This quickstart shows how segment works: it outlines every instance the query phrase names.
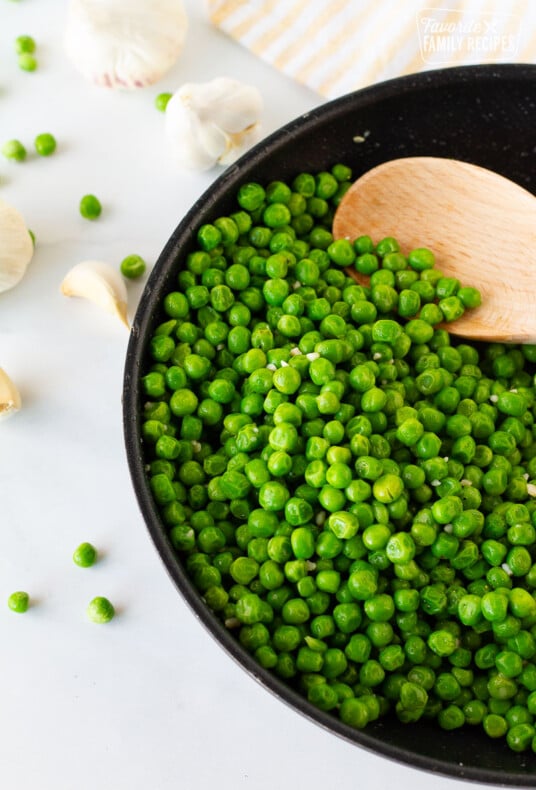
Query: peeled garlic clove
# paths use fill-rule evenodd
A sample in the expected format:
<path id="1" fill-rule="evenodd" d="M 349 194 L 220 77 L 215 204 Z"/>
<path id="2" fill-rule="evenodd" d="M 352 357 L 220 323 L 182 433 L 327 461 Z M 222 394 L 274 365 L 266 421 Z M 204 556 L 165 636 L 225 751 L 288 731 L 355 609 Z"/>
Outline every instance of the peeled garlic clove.
<path id="1" fill-rule="evenodd" d="M 65 33 L 64 43 L 67 54 L 75 66 L 87 80 L 106 87 L 131 89 L 146 86 L 157 82 L 174 65 L 182 49 L 188 26 L 187 16 L 182 0 L 71 0 Z"/>
<path id="2" fill-rule="evenodd" d="M 0 367 L 0 420 L 6 419 L 14 415 L 20 409 L 22 404 L 20 395 L 17 388 L 4 370 Z"/>
<path id="3" fill-rule="evenodd" d="M 260 120 L 263 106 L 261 95 L 256 88 L 227 77 L 220 77 L 206 83 L 185 83 L 168 102 L 165 115 L 166 133 L 173 156 L 181 166 L 197 170 L 205 170 L 216 164 L 227 165 L 232 163 L 259 139 L 261 134 Z"/>
<path id="4" fill-rule="evenodd" d="M 18 283 L 24 275 L 27 267 L 33 255 L 33 243 L 23 218 L 21 214 L 14 208 L 0 199 L 0 292 L 10 289 Z"/>
<path id="5" fill-rule="evenodd" d="M 126 327 L 130 329 L 127 316 L 127 292 L 125 284 L 119 273 L 108 264 L 98 261 L 89 260 L 79 263 L 68 272 L 61 284 L 61 292 L 67 296 L 75 296 L 88 299 L 118 317 Z"/>

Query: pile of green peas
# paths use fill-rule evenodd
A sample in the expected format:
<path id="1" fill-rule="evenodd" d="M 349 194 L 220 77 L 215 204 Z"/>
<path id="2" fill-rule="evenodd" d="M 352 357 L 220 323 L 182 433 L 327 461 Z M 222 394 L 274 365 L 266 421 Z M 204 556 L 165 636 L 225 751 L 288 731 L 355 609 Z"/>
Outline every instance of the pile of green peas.
<path id="1" fill-rule="evenodd" d="M 349 168 L 338 163 L 328 172 L 298 174 L 291 182 L 245 183 L 238 190 L 235 212 L 199 227 L 196 247 L 181 264 L 174 289 L 163 300 L 161 321 L 152 333 L 142 377 L 143 405 L 142 435 L 149 485 L 173 546 L 206 603 L 257 662 L 300 691 L 314 705 L 358 729 L 391 711 L 402 721 L 434 720 L 445 730 L 479 726 L 492 738 L 504 738 L 513 751 L 536 750 L 536 535 L 535 346 L 466 343 L 451 336 L 443 325 L 481 303 L 478 291 L 440 273 L 430 249 L 418 249 L 405 256 L 394 238 L 334 240 L 331 230 L 334 211 L 353 177 Z M 365 285 L 357 283 L 351 272 L 370 278 Z"/>

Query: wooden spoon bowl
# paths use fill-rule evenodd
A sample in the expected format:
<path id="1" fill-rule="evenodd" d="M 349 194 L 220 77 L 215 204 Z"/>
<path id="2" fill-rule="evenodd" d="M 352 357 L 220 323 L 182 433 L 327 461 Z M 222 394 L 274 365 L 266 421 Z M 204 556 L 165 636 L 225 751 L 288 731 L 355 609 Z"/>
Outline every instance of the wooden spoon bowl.
<path id="1" fill-rule="evenodd" d="M 426 157 L 409 157 L 388 161 L 368 171 L 354 183 L 343 198 L 335 214 L 333 229 L 335 238 L 354 238 L 367 233 L 375 242 L 387 236 L 395 236 L 404 254 L 417 247 L 428 247 L 436 254 L 436 267 L 447 276 L 458 278 L 462 284 L 478 288 L 482 295 L 482 305 L 465 313 L 462 317 L 448 325 L 450 332 L 470 339 L 504 342 L 536 343 L 536 197 L 508 179 L 484 168 L 453 159 Z"/>

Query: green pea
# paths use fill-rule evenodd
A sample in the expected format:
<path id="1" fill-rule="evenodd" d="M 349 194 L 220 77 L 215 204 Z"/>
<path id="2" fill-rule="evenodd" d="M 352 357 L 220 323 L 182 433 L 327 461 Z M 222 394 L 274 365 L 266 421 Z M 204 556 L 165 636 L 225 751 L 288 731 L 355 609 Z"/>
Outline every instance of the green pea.
<path id="1" fill-rule="evenodd" d="M 177 292 L 172 292 L 167 294 L 164 300 L 164 308 L 167 314 L 174 318 L 184 318 L 188 315 L 189 307 L 188 300 L 184 294 Z"/>
<path id="2" fill-rule="evenodd" d="M 349 577 L 348 582 L 348 588 L 353 598 L 360 601 L 364 601 L 376 594 L 378 587 L 376 574 L 371 570 L 363 569 L 354 571 Z"/>
<path id="3" fill-rule="evenodd" d="M 509 728 L 506 721 L 501 715 L 490 713 L 483 718 L 483 726 L 487 735 L 492 738 L 499 738 L 504 736 Z"/>
<path id="4" fill-rule="evenodd" d="M 374 386 L 362 393 L 361 400 L 361 410 L 366 413 L 371 412 L 379 412 L 384 408 L 387 402 L 387 396 L 384 390 Z"/>
<path id="5" fill-rule="evenodd" d="M 154 100 L 154 104 L 156 109 L 160 112 L 165 112 L 168 104 L 173 94 L 168 92 L 162 92 L 157 95 Z"/>
<path id="6" fill-rule="evenodd" d="M 97 558 L 97 552 L 93 545 L 87 542 L 83 542 L 75 550 L 73 554 L 73 561 L 80 567 L 91 567 L 95 562 Z"/>
<path id="7" fill-rule="evenodd" d="M 438 723 L 443 729 L 450 730 L 457 729 L 463 726 L 465 722 L 465 717 L 462 709 L 461 709 L 456 705 L 450 705 L 440 711 L 438 715 Z"/>
<path id="8" fill-rule="evenodd" d="M 331 512 L 327 523 L 329 528 L 338 539 L 348 539 L 357 534 L 359 527 L 359 521 L 355 515 L 347 511 L 337 511 Z"/>
<path id="9" fill-rule="evenodd" d="M 140 255 L 127 255 L 127 257 L 122 260 L 119 266 L 122 275 L 130 280 L 134 280 L 146 273 L 145 272 L 147 265 Z"/>
<path id="10" fill-rule="evenodd" d="M 384 593 L 374 595 L 366 599 L 364 603 L 364 609 L 367 616 L 372 622 L 387 622 L 394 616 L 395 606 L 392 597 Z"/>
<path id="11" fill-rule="evenodd" d="M 244 624 L 253 625 L 257 623 L 263 623 L 270 622 L 273 618 L 273 609 L 255 593 L 245 593 L 237 602 L 235 612 L 238 619 Z"/>
<path id="12" fill-rule="evenodd" d="M 11 594 L 8 598 L 8 606 L 13 612 L 20 613 L 25 613 L 29 606 L 29 596 L 27 592 L 22 591 L 18 591 Z"/>
<path id="13" fill-rule="evenodd" d="M 498 653 L 495 658 L 495 665 L 498 671 L 506 677 L 512 678 L 521 674 L 523 667 L 523 661 L 519 655 L 513 651 L 503 650 Z"/>
<path id="14" fill-rule="evenodd" d="M 428 248 L 416 248 L 409 253 L 408 258 L 408 262 L 411 268 L 420 272 L 431 269 L 435 266 L 435 256 Z"/>
<path id="15" fill-rule="evenodd" d="M 398 309 L 399 315 L 405 318 L 412 318 L 418 314 L 421 307 L 421 300 L 418 293 L 409 289 L 404 289 L 400 291 L 398 305 Z M 424 309 L 421 312 L 420 318 L 423 319 L 422 313 Z"/>
<path id="16" fill-rule="evenodd" d="M 441 448 L 441 439 L 434 433 L 426 430 L 417 442 L 415 446 L 415 453 L 417 457 L 423 459 L 423 460 L 437 457 L 438 454 Z"/>
<path id="17" fill-rule="evenodd" d="M 80 199 L 79 210 L 82 217 L 89 220 L 95 220 L 102 214 L 102 207 L 100 201 L 95 195 L 87 194 Z"/>
<path id="18" fill-rule="evenodd" d="M 400 702 L 403 708 L 411 711 L 424 709 L 428 701 L 428 695 L 425 689 L 420 684 L 413 682 L 404 682 L 401 687 L 400 692 Z"/>
<path id="19" fill-rule="evenodd" d="M 345 239 L 338 239 L 330 244 L 327 249 L 327 252 L 332 262 L 339 266 L 344 267 L 352 265 L 355 259 L 355 252 L 352 243 Z"/>
<path id="20" fill-rule="evenodd" d="M 310 617 L 310 611 L 305 600 L 298 598 L 293 598 L 285 602 L 282 609 L 281 614 L 284 622 L 289 624 L 298 625 L 306 622 Z"/>
<path id="21" fill-rule="evenodd" d="M 18 57 L 18 62 L 19 68 L 25 71 L 32 72 L 36 70 L 38 64 L 36 59 L 33 54 L 27 51 L 23 51 Z"/>
<path id="22" fill-rule="evenodd" d="M 388 559 L 396 565 L 404 565 L 410 562 L 414 557 L 416 549 L 415 544 L 411 536 L 407 533 L 403 532 L 399 532 L 392 535 L 389 539 L 385 548 Z"/>
<path id="23" fill-rule="evenodd" d="M 283 509 L 290 496 L 288 489 L 281 483 L 275 481 L 271 481 L 262 485 L 259 491 L 259 503 L 261 507 L 269 511 L 278 511 Z"/>
<path id="24" fill-rule="evenodd" d="M 15 40 L 15 50 L 17 54 L 28 53 L 33 54 L 36 49 L 36 43 L 32 36 L 26 35 L 19 35 Z"/>
<path id="25" fill-rule="evenodd" d="M 521 587 L 515 587 L 509 591 L 509 608 L 515 616 L 520 618 L 533 617 L 536 613 L 536 602 L 530 592 Z"/>
<path id="26" fill-rule="evenodd" d="M 115 609 L 111 602 L 105 597 L 101 596 L 97 596 L 90 601 L 87 607 L 86 612 L 88 619 L 92 622 L 100 624 L 110 622 L 115 615 Z"/>
<path id="27" fill-rule="evenodd" d="M 359 680 L 362 685 L 366 687 L 372 688 L 381 684 L 385 678 L 385 671 L 379 662 L 374 659 L 368 659 L 361 667 L 359 673 Z"/>
<path id="28" fill-rule="evenodd" d="M 170 400 L 170 407 L 172 412 L 177 416 L 181 416 L 193 414 L 197 408 L 199 402 L 195 393 L 188 389 L 178 389 L 173 394 Z"/>
<path id="29" fill-rule="evenodd" d="M 502 593 L 493 591 L 485 594 L 482 598 L 481 603 L 482 613 L 486 620 L 493 622 L 499 622 L 505 619 L 507 613 L 508 603 L 508 599 Z"/>
<path id="30" fill-rule="evenodd" d="M 340 715 L 342 722 L 356 729 L 363 729 L 367 724 L 369 720 L 368 710 L 367 707 L 361 699 L 351 698 L 343 701 L 340 707 Z"/>
<path id="31" fill-rule="evenodd" d="M 56 150 L 57 144 L 53 135 L 49 133 L 41 133 L 34 139 L 34 146 L 37 154 L 41 156 L 50 156 Z"/>
<path id="32" fill-rule="evenodd" d="M 534 726 L 530 723 L 525 722 L 514 725 L 507 732 L 506 738 L 509 748 L 516 752 L 520 752 L 528 750 L 531 746 L 536 733 Z"/>
<path id="33" fill-rule="evenodd" d="M 387 474 L 378 478 L 373 485 L 373 494 L 376 499 L 383 503 L 391 503 L 398 499 L 404 490 L 404 484 L 402 480 L 398 475 L 392 474 Z"/>

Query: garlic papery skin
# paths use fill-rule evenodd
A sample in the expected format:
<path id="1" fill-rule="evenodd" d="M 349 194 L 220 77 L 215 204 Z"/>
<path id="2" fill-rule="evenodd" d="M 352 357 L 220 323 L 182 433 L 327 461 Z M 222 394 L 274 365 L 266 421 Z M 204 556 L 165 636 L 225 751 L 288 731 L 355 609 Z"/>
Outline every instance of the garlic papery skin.
<path id="1" fill-rule="evenodd" d="M 176 92 L 167 104 L 165 115 L 166 134 L 174 159 L 183 167 L 195 170 L 205 170 L 217 164 L 230 165 L 249 148 L 260 139 L 261 133 L 262 98 L 257 88 L 226 77 L 220 77 L 206 83 L 186 83 Z"/>
<path id="2" fill-rule="evenodd" d="M 0 199 L 0 292 L 10 289 L 21 280 L 33 255 L 33 243 L 23 218 L 21 214 L 14 208 Z"/>
<path id="3" fill-rule="evenodd" d="M 76 265 L 67 274 L 61 284 L 60 290 L 65 296 L 85 298 L 93 302 L 112 314 L 116 315 L 126 327 L 130 329 L 127 314 L 127 292 L 125 284 L 119 272 L 106 263 L 89 259 Z"/>
<path id="4" fill-rule="evenodd" d="M 188 20 L 182 0 L 71 0 L 69 7 L 64 39 L 65 50 L 71 61 L 87 80 L 105 87 L 131 89 L 148 86 L 158 81 L 173 66 L 182 50 L 188 27 Z"/>
<path id="5" fill-rule="evenodd" d="M 22 405 L 21 398 L 18 389 L 4 370 L 0 367 L 0 421 L 13 416 L 16 412 L 20 410 Z"/>

